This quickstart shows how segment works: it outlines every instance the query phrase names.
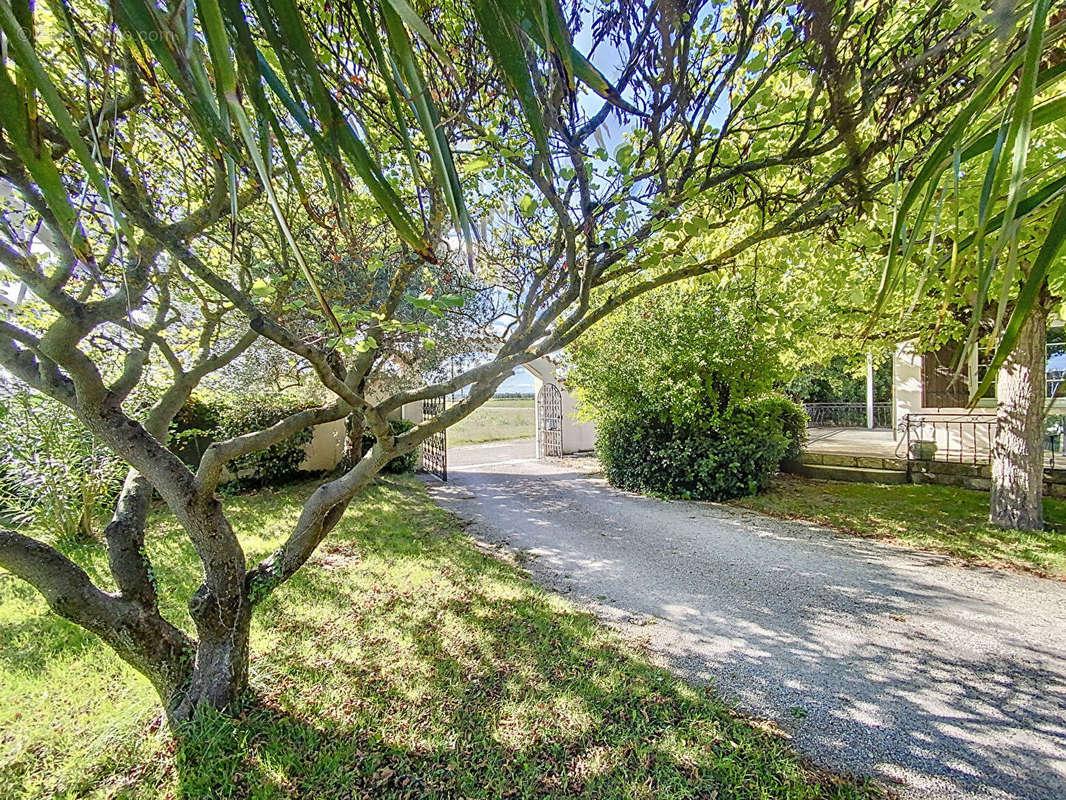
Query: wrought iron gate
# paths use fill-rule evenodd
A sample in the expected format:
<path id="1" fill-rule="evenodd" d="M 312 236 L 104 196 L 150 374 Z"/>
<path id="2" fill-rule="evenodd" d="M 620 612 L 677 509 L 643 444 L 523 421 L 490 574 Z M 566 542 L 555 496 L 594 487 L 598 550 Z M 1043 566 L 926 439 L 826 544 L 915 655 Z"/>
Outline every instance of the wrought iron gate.
<path id="1" fill-rule="evenodd" d="M 447 438 L 445 429 L 427 438 L 421 445 L 421 455 L 422 469 L 438 477 L 443 481 L 447 481 Z M 423 400 L 422 406 L 423 419 L 427 421 L 443 412 L 446 407 L 445 396 Z"/>
<path id="2" fill-rule="evenodd" d="M 562 435 L 562 397 L 560 389 L 556 385 L 545 383 L 537 394 L 536 407 L 538 454 L 542 457 L 559 457 L 563 456 Z"/>

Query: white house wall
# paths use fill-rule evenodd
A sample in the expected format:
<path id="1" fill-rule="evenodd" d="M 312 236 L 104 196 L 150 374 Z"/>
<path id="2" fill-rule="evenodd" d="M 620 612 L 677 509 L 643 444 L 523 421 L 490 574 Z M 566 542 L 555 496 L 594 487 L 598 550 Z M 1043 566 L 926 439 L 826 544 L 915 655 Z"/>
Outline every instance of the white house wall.
<path id="1" fill-rule="evenodd" d="M 346 434 L 346 421 L 343 419 L 321 424 L 314 427 L 311 441 L 305 447 L 305 457 L 299 466 L 299 470 L 312 472 L 333 470 L 340 462 L 344 454 Z"/>
<path id="2" fill-rule="evenodd" d="M 975 452 L 979 460 L 991 451 L 991 435 L 989 426 L 972 422 L 973 414 L 989 415 L 995 413 L 995 407 L 979 406 L 972 411 L 962 407 L 941 408 L 922 406 L 922 355 L 918 354 L 911 343 L 904 343 L 898 347 L 893 359 L 893 428 L 895 437 L 906 436 L 903 424 L 906 415 L 919 416 L 925 414 L 937 414 L 937 423 L 950 422 L 949 426 L 923 426 L 922 439 L 937 442 L 938 458 L 950 457 L 950 453 L 962 453 L 962 461 L 973 460 Z"/>

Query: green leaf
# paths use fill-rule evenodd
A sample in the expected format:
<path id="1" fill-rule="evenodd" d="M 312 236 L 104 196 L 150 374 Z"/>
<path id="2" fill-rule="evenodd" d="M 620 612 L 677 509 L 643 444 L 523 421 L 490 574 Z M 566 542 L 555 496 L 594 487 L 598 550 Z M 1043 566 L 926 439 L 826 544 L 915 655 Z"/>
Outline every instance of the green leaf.
<path id="1" fill-rule="evenodd" d="M 457 308 L 463 306 L 465 301 L 462 295 L 456 294 L 446 294 L 440 297 L 437 301 L 440 305 L 451 308 Z"/>
<path id="2" fill-rule="evenodd" d="M 544 113 L 534 88 L 530 74 L 530 68 L 524 48 L 517 32 L 516 9 L 510 5 L 506 6 L 496 0 L 472 0 L 471 6 L 478 24 L 481 29 L 485 43 L 492 54 L 495 64 L 516 96 L 533 135 L 537 148 L 546 160 L 550 160 L 547 129 L 543 117 Z"/>
<path id="3" fill-rule="evenodd" d="M 493 164 L 492 160 L 486 157 L 475 157 L 475 158 L 468 160 L 464 165 L 466 172 L 472 174 L 476 174 L 490 168 Z"/>
<path id="4" fill-rule="evenodd" d="M 99 195 L 108 205 L 119 228 L 129 235 L 125 219 L 113 204 L 109 185 L 100 171 L 66 106 L 37 56 L 29 40 L 24 34 L 9 2 L 1 2 L 0 7 L 0 27 L 5 35 L 9 53 L 18 66 L 32 81 L 34 89 L 41 95 L 53 116 L 57 127 L 70 146 L 86 173 L 90 182 Z M 59 209 L 60 213 L 64 213 L 65 209 Z"/>
<path id="5" fill-rule="evenodd" d="M 267 298 L 273 295 L 275 291 L 274 287 L 267 281 L 265 279 L 259 278 L 252 285 L 249 292 L 254 296 L 260 298 Z"/>
<path id="6" fill-rule="evenodd" d="M 1066 197 L 1062 197 L 1047 235 L 1030 269 L 1029 274 L 1015 301 L 1015 305 L 985 376 L 973 394 L 972 399 L 982 397 L 993 385 L 996 372 L 1016 346 L 1023 325 L 1039 301 L 1043 285 L 1051 272 L 1066 240 Z"/>

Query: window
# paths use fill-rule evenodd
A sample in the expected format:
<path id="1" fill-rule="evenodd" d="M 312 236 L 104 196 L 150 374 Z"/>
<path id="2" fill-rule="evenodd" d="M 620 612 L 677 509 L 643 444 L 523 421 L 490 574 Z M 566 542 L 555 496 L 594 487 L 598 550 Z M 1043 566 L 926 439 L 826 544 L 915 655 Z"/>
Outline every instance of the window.
<path id="1" fill-rule="evenodd" d="M 1066 378 L 1066 328 L 1060 326 L 1052 327 L 1048 326 L 1047 332 L 1045 381 L 1046 387 L 1046 397 L 1066 396 L 1066 387 L 1062 384 Z"/>
<path id="2" fill-rule="evenodd" d="M 928 408 L 963 408 L 969 406 L 969 392 L 971 384 L 966 375 L 978 383 L 972 384 L 974 389 L 986 375 L 996 349 L 995 343 L 989 335 L 980 340 L 975 354 L 971 355 L 970 367 L 958 380 L 953 380 L 958 353 L 961 343 L 950 343 L 935 351 L 924 353 L 922 361 L 922 405 Z M 1045 397 L 1066 399 L 1066 327 L 1060 323 L 1047 328 L 1046 337 Z M 981 399 L 995 399 L 995 383 L 982 395 Z M 1066 433 L 1066 418 L 1064 418 L 1064 433 Z"/>

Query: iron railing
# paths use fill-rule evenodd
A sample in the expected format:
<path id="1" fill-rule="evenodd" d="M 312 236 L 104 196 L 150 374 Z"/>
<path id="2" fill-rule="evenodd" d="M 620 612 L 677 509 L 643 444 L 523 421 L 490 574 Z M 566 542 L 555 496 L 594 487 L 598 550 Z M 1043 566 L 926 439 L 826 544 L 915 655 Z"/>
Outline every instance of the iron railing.
<path id="1" fill-rule="evenodd" d="M 810 417 L 810 427 L 856 427 L 865 428 L 868 424 L 866 403 L 804 403 L 804 407 Z M 874 428 L 891 428 L 891 405 L 887 403 L 875 403 L 874 408 Z"/>
<path id="2" fill-rule="evenodd" d="M 992 448 L 998 422 L 995 414 L 955 414 L 921 413 L 904 415 L 900 424 L 902 432 L 901 443 L 905 442 L 907 462 L 920 461 L 932 461 L 989 465 L 992 459 Z"/>

